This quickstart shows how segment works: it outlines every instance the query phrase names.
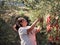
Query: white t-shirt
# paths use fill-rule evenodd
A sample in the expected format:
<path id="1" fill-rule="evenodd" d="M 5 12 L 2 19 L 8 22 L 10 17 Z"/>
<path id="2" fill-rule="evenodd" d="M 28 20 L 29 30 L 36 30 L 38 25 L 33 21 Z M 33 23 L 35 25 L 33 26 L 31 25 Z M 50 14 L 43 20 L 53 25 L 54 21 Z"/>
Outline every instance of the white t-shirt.
<path id="1" fill-rule="evenodd" d="M 31 26 L 28 26 L 24 27 L 20 27 L 18 31 L 21 41 L 21 45 L 37 45 L 36 42 L 36 38 L 35 33 L 36 35 L 36 29 L 34 28 L 28 35 L 27 33 L 27 29 L 31 28 L 29 27 Z"/>

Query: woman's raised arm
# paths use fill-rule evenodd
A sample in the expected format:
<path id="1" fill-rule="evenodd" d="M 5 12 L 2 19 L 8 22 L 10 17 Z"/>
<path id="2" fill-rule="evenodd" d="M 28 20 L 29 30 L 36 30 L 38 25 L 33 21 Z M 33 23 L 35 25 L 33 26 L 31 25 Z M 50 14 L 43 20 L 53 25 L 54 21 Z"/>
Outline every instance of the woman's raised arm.
<path id="1" fill-rule="evenodd" d="M 31 26 L 27 31 L 27 33 L 31 32 L 34 28 L 36 25 L 39 20 L 40 22 L 40 18 L 39 18 L 35 20 Z"/>

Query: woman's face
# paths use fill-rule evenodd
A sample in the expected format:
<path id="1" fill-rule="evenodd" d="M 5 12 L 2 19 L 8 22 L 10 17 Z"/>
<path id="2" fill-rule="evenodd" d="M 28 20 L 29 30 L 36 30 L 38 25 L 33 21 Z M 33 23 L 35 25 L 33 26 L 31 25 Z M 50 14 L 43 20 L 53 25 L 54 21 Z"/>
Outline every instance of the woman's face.
<path id="1" fill-rule="evenodd" d="M 27 26 L 27 20 L 23 19 L 21 23 L 23 27 Z"/>

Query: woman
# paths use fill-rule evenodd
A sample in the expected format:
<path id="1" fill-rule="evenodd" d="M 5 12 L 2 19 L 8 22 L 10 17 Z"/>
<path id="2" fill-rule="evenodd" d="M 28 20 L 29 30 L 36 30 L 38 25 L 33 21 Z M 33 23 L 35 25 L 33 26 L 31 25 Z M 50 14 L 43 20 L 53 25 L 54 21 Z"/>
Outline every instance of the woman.
<path id="1" fill-rule="evenodd" d="M 27 26 L 28 22 L 25 20 L 27 19 L 25 19 L 21 17 L 21 18 L 18 19 L 17 22 L 18 23 L 20 28 L 19 27 L 18 31 L 21 41 L 21 45 L 37 45 L 36 40 L 36 33 L 40 31 L 40 27 L 36 28 L 35 27 L 38 21 L 40 21 L 40 19 L 35 20 L 31 26 Z"/>

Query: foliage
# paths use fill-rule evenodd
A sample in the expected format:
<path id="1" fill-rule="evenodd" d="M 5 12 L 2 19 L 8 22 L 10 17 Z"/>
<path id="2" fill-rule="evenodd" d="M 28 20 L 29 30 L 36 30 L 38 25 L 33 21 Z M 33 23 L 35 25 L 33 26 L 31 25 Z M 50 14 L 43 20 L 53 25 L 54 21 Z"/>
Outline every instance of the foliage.
<path id="1" fill-rule="evenodd" d="M 18 40 L 17 42 L 16 37 L 17 36 L 15 32 L 13 31 L 12 30 L 12 29 L 4 20 L 0 18 L 0 45 L 12 45 L 17 44 Z"/>
<path id="2" fill-rule="evenodd" d="M 34 20 L 36 19 L 39 18 L 39 17 L 43 19 L 43 21 L 40 24 L 37 24 L 42 27 L 41 31 L 37 34 L 37 43 L 38 43 L 38 45 L 48 45 L 47 43 L 48 43 L 48 38 L 50 36 L 51 33 L 54 37 L 55 38 L 56 35 L 57 35 L 56 28 L 54 27 L 54 28 L 52 28 L 52 31 L 50 33 L 48 33 L 46 27 L 47 26 L 46 19 L 48 19 L 46 18 L 48 15 L 51 15 L 52 18 L 51 18 L 52 20 L 51 23 L 54 23 L 55 20 L 53 20 L 53 16 L 56 15 L 59 17 L 58 23 L 60 27 L 60 0 L 5 0 L 1 2 L 1 4 L 0 4 L 0 45 L 15 45 L 18 44 L 19 45 L 19 42 L 21 42 L 19 41 L 19 37 L 17 35 L 18 35 L 16 32 L 13 31 L 13 29 L 11 27 L 14 24 L 15 19 L 17 16 L 22 16 L 27 19 L 29 18 L 24 16 L 24 14 L 26 14 L 26 11 L 28 14 L 27 15 L 29 15 L 29 17 L 31 19 L 31 23 L 33 23 Z M 60 33 L 59 32 L 60 32 L 60 29 L 59 28 L 58 34 L 60 39 Z M 19 6 L 20 3 L 22 3 L 23 4 L 23 6 Z M 60 42 L 60 40 L 55 42 Z M 30 22 L 30 20 L 27 21 Z M 22 7 L 21 9 L 20 7 Z M 59 43 L 56 43 L 59 44 Z M 23 7 L 25 7 L 23 8 Z M 29 8 L 27 9 L 27 8 Z M 7 10 L 9 10 L 7 11 Z M 1 11 L 2 10 L 2 11 Z M 30 24 L 29 24 L 30 25 Z M 8 29 L 8 30 L 7 29 Z M 18 39 L 17 39 L 18 38 Z"/>

